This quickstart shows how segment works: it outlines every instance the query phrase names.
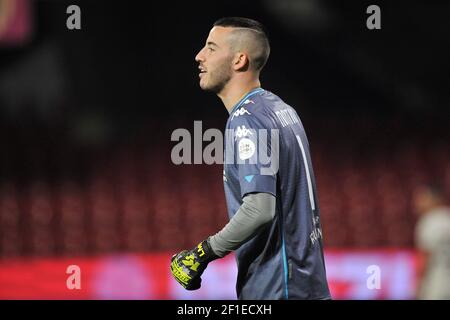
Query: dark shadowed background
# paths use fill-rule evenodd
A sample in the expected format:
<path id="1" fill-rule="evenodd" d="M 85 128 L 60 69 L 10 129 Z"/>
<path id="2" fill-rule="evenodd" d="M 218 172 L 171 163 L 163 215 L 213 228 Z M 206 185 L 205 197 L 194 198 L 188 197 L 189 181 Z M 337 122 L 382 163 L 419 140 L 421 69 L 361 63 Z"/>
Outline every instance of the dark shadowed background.
<path id="1" fill-rule="evenodd" d="M 187 297 L 171 291 L 169 280 L 153 289 L 129 287 L 121 291 L 117 288 L 75 292 L 65 290 L 66 264 L 87 264 L 86 270 L 93 270 L 98 257 L 132 255 L 143 265 L 159 263 L 162 276 L 167 277 L 167 258 L 177 250 L 187 248 L 220 229 L 227 221 L 223 191 L 221 165 L 174 165 L 171 160 L 171 133 L 178 128 L 185 128 L 193 133 L 194 121 L 202 121 L 203 131 L 210 128 L 224 129 L 228 113 L 216 95 L 200 91 L 195 56 L 202 46 L 214 21 L 225 16 L 243 16 L 257 19 L 266 26 L 272 47 L 271 55 L 262 75 L 262 87 L 278 95 L 297 110 L 308 134 L 318 188 L 325 246 L 333 263 L 336 254 L 387 255 L 397 252 L 407 256 L 403 262 L 411 267 L 411 277 L 400 280 L 414 282 L 414 228 L 417 218 L 412 201 L 412 192 L 423 182 L 440 181 L 450 196 L 449 76 L 450 72 L 448 37 L 450 4 L 443 2 L 343 2 L 320 0 L 155 2 L 135 1 L 54 1 L 0 0 L 0 284 L 0 297 L 174 298 Z M 52 289 L 21 287 L 23 265 L 43 261 L 51 274 L 61 271 L 62 283 L 55 279 Z M 329 265 L 334 296 L 352 298 L 412 298 L 415 290 L 408 285 L 403 293 L 363 293 L 348 289 L 351 277 L 340 279 Z M 381 7 L 381 30 L 368 30 L 366 9 L 372 3 Z M 81 8 L 81 30 L 68 30 L 66 8 L 73 3 Z M 134 262 L 118 260 L 124 274 L 137 273 Z M 223 296 L 205 294 L 202 298 Z"/>

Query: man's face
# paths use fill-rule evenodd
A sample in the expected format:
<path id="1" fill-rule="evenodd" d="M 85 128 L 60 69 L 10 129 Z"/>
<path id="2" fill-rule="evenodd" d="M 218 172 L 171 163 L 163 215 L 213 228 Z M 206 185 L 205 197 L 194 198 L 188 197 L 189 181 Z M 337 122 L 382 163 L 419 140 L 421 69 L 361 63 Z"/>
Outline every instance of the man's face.
<path id="1" fill-rule="evenodd" d="M 205 45 L 196 56 L 195 59 L 199 64 L 200 74 L 199 72 L 200 82 L 200 87 L 204 90 L 212 91 L 216 93 L 220 93 L 231 78 L 232 72 L 231 64 L 232 60 L 232 55 L 227 38 L 231 30 L 230 28 L 218 27 L 213 27 L 210 32 Z"/>

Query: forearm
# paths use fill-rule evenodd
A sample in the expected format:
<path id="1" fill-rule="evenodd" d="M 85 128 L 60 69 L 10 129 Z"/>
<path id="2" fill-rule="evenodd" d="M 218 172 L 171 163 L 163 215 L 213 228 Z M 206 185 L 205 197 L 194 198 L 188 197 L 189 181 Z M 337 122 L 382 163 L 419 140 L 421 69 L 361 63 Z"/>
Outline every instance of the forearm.
<path id="1" fill-rule="evenodd" d="M 224 256 L 230 252 L 235 250 L 255 235 L 259 229 L 272 220 L 275 215 L 276 198 L 272 194 L 264 193 L 256 193 L 254 194 L 249 194 L 243 198 L 243 203 L 234 216 L 224 228 L 213 236 L 209 237 L 209 243 L 214 253 L 220 257 Z"/>
<path id="2" fill-rule="evenodd" d="M 238 248 L 244 243 L 256 235 L 259 229 L 271 221 L 275 214 L 275 206 L 276 200 L 273 195 L 266 193 L 256 193 L 245 196 L 242 205 L 227 225 L 221 231 L 198 244 L 197 246 L 190 250 L 185 250 L 172 256 L 170 266 L 173 277 L 187 290 L 198 290 L 201 286 L 201 275 L 210 262 L 221 257 Z"/>

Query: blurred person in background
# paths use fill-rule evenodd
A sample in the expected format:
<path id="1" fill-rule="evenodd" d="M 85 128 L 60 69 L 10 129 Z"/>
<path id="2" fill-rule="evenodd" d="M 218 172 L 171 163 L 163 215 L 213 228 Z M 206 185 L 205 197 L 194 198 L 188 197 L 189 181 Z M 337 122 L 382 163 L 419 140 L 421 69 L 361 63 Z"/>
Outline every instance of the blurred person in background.
<path id="1" fill-rule="evenodd" d="M 415 191 L 413 200 L 415 209 L 420 216 L 417 223 L 415 233 L 415 242 L 420 255 L 418 275 L 419 279 L 419 285 L 417 293 L 417 298 L 427 300 L 450 299 L 450 207 L 446 204 L 444 188 L 437 184 L 431 184 L 418 187 Z"/>

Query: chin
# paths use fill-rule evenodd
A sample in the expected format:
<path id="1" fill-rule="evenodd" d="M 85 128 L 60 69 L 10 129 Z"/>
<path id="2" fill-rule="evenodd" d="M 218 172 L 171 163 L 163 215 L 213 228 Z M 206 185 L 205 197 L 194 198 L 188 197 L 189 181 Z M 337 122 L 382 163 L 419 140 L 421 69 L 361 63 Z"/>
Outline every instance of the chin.
<path id="1" fill-rule="evenodd" d="M 200 88 L 205 91 L 208 91 L 215 92 L 214 87 L 210 86 L 200 83 Z"/>
<path id="2" fill-rule="evenodd" d="M 211 83 L 211 81 L 205 83 L 205 82 L 200 81 L 200 83 L 199 84 L 202 90 L 212 92 L 217 94 L 222 91 L 223 87 L 224 87 L 224 83 Z"/>
<path id="3" fill-rule="evenodd" d="M 208 85 L 201 80 L 199 81 L 199 85 L 201 89 L 207 91 L 205 90 L 209 90 Z"/>

